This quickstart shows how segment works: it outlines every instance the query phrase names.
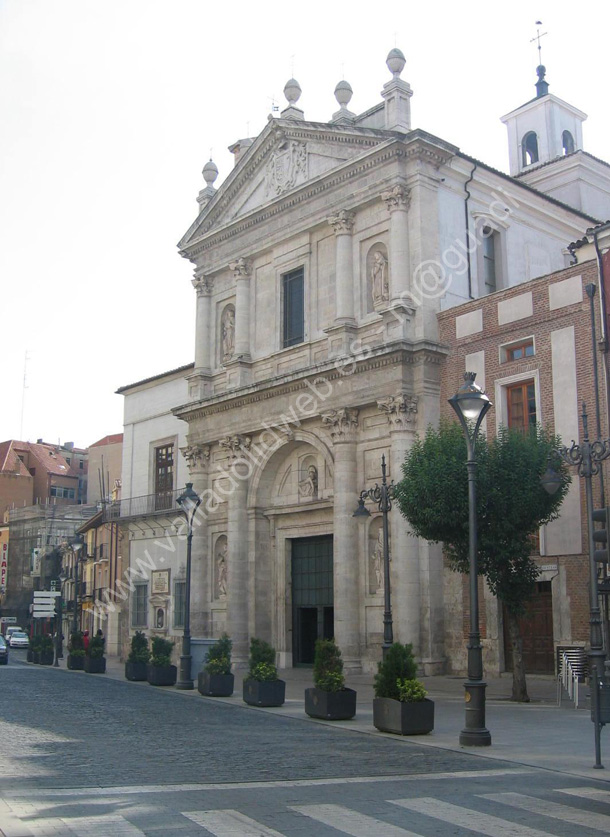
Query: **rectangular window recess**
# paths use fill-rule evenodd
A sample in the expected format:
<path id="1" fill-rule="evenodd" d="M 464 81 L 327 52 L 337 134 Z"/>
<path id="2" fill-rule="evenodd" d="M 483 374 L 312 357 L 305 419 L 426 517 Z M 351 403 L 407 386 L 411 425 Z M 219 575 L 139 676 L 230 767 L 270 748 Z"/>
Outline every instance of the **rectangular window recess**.
<path id="1" fill-rule="evenodd" d="M 522 340 L 500 346 L 501 362 L 506 363 L 535 356 L 534 342 L 533 338 L 523 338 Z"/>

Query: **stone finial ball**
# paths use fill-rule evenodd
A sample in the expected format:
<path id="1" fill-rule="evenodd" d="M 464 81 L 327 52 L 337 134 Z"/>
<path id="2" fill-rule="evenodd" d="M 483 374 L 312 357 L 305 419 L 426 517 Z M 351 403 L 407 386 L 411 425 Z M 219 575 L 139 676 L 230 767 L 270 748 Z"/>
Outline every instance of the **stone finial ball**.
<path id="1" fill-rule="evenodd" d="M 300 86 L 298 82 L 292 77 L 286 84 L 284 88 L 283 92 L 287 100 L 290 105 L 294 105 L 299 99 L 302 91 Z"/>
<path id="2" fill-rule="evenodd" d="M 386 60 L 387 67 L 394 76 L 399 76 L 403 69 L 406 63 L 405 57 L 401 50 L 394 48 L 389 53 Z"/>
<path id="3" fill-rule="evenodd" d="M 343 80 L 335 86 L 334 94 L 337 101 L 341 107 L 346 107 L 349 103 L 353 95 L 353 91 L 351 85 L 347 81 Z"/>
<path id="4" fill-rule="evenodd" d="M 203 177 L 207 185 L 212 186 L 218 175 L 218 169 L 214 162 L 210 159 L 204 166 L 202 171 Z"/>

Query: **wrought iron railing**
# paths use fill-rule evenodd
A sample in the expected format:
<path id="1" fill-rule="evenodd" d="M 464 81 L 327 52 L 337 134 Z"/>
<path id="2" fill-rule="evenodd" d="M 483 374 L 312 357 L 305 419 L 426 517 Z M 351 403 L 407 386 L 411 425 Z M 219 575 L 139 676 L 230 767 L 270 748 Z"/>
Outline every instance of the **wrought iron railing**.
<path id="1" fill-rule="evenodd" d="M 170 491 L 130 498 L 125 498 L 105 505 L 104 522 L 123 520 L 132 518 L 154 516 L 164 514 L 180 514 L 180 509 L 176 501 L 185 489 L 181 488 Z"/>

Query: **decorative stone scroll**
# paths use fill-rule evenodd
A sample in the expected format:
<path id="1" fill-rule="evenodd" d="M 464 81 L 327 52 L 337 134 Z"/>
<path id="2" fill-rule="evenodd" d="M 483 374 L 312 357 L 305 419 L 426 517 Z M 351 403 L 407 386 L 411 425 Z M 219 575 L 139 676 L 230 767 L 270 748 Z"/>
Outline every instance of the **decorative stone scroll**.
<path id="1" fill-rule="evenodd" d="M 190 474 L 195 468 L 200 468 L 208 463 L 210 458 L 210 445 L 195 444 L 179 448 L 186 460 L 188 469 Z"/>
<path id="2" fill-rule="evenodd" d="M 228 451 L 230 459 L 232 463 L 245 458 L 245 452 L 249 451 L 251 446 L 252 441 L 251 437 L 237 435 L 232 436 L 228 436 L 220 440 L 219 443 L 220 447 Z"/>
<path id="3" fill-rule="evenodd" d="M 328 223 L 333 229 L 335 235 L 344 234 L 352 234 L 355 217 L 355 213 L 347 210 L 342 210 L 328 218 Z"/>
<path id="4" fill-rule="evenodd" d="M 411 196 L 410 190 L 401 185 L 397 185 L 382 193 L 382 200 L 386 203 L 386 207 L 390 212 L 397 209 L 403 209 L 408 210 L 410 206 Z"/>
<path id="5" fill-rule="evenodd" d="M 358 417 L 359 411 L 355 408 L 342 408 L 338 410 L 331 410 L 321 415 L 322 421 L 329 431 L 334 442 L 349 441 L 354 441 L 358 425 Z"/>
<path id="6" fill-rule="evenodd" d="M 204 295 L 207 296 L 211 295 L 213 288 L 213 281 L 211 278 L 201 275 L 202 276 L 197 276 L 192 280 L 192 284 L 196 291 L 198 296 Z"/>
<path id="7" fill-rule="evenodd" d="M 252 263 L 248 260 L 242 257 L 229 264 L 230 269 L 233 271 L 235 279 L 246 279 L 250 277 L 252 273 Z"/>
<path id="8" fill-rule="evenodd" d="M 401 394 L 397 396 L 392 395 L 382 399 L 377 399 L 377 405 L 380 410 L 386 414 L 390 427 L 396 429 L 405 428 L 412 424 L 415 415 L 418 409 L 418 397 Z"/>

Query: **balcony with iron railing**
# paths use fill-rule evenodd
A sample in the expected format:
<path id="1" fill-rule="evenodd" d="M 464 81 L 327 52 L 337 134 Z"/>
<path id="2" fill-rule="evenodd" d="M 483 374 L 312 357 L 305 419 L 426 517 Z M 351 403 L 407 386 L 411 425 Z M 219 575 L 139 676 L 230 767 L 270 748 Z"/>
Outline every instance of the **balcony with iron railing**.
<path id="1" fill-rule="evenodd" d="M 176 502 L 178 497 L 183 493 L 184 488 L 124 499 L 107 504 L 104 513 L 104 522 L 109 522 L 155 516 L 179 514 L 180 509 Z"/>

